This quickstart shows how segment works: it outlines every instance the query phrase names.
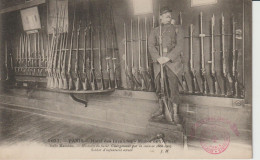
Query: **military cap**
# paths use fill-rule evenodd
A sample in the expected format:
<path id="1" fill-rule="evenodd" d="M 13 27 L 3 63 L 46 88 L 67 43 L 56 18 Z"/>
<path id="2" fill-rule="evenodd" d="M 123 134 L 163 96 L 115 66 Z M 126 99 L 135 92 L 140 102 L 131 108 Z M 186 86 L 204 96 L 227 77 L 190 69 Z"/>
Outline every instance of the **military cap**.
<path id="1" fill-rule="evenodd" d="M 160 10 L 160 15 L 161 15 L 168 12 L 172 12 L 172 10 L 168 7 L 162 7 Z"/>

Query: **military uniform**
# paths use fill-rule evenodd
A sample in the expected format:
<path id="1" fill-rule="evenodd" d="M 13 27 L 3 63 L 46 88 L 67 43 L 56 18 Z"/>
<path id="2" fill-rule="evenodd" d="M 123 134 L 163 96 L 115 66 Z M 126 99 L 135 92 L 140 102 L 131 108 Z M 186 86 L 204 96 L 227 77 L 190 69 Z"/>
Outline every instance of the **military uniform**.
<path id="1" fill-rule="evenodd" d="M 166 63 L 164 68 L 167 81 L 168 85 L 168 88 L 164 88 L 167 90 L 168 97 L 171 102 L 177 104 L 180 102 L 179 97 L 178 83 L 181 76 L 181 71 L 182 67 L 181 60 L 181 53 L 183 49 L 184 39 L 183 32 L 180 26 L 171 24 L 163 24 L 161 25 L 162 35 L 162 43 L 163 57 L 167 57 L 171 60 L 170 61 Z M 160 65 L 157 60 L 157 59 L 161 57 L 159 53 L 159 43 L 160 29 L 161 28 L 157 27 L 151 31 L 148 41 L 148 46 L 151 57 L 154 63 L 153 68 L 154 66 L 155 85 L 156 89 L 156 93 L 160 93 Z"/>

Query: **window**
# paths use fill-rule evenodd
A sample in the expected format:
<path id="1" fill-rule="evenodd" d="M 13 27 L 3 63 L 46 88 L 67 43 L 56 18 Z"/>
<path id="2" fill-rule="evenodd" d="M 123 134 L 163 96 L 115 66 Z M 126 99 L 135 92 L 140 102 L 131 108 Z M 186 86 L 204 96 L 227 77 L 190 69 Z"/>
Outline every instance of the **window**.
<path id="1" fill-rule="evenodd" d="M 191 7 L 200 6 L 204 5 L 208 5 L 217 3 L 217 0 L 191 0 Z"/>
<path id="2" fill-rule="evenodd" d="M 133 3 L 134 15 L 138 15 L 145 14 L 153 13 L 153 5 L 152 0 L 133 0 Z"/>

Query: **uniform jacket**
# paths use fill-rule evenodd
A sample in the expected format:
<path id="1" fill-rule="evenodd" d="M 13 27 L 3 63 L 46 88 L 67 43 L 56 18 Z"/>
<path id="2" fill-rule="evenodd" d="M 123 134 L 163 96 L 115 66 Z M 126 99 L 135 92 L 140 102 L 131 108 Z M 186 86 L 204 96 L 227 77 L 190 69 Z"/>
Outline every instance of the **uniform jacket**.
<path id="1" fill-rule="evenodd" d="M 183 49 L 184 39 L 183 31 L 181 27 L 177 25 L 167 24 L 166 25 L 162 25 L 162 44 L 163 56 L 170 58 L 170 61 L 166 64 L 180 79 L 182 69 L 181 58 L 181 53 Z M 157 61 L 157 60 L 160 56 L 159 51 L 159 34 L 160 36 L 159 27 L 158 26 L 151 31 L 148 41 L 148 46 L 151 57 L 154 63 L 153 68 L 154 66 L 154 76 L 157 77 L 157 76 L 160 71 L 160 65 Z"/>

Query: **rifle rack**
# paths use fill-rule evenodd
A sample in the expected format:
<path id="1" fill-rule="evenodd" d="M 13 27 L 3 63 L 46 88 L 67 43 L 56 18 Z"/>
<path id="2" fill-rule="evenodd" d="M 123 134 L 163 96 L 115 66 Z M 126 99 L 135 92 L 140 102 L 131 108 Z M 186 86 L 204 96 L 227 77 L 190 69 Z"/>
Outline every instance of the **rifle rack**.
<path id="1" fill-rule="evenodd" d="M 90 90 L 84 91 L 67 90 L 55 89 L 43 89 L 48 91 L 55 92 L 65 93 L 69 94 L 72 99 L 77 102 L 81 103 L 86 107 L 87 107 L 88 101 L 87 97 L 86 96 L 86 95 L 91 94 L 106 93 L 110 93 L 116 90 L 114 89 L 98 90 L 93 90 L 95 91 Z M 85 98 L 84 100 L 76 97 L 75 94 L 85 94 Z"/>
<path id="2" fill-rule="evenodd" d="M 106 93 L 108 94 L 115 91 L 115 89 L 114 88 L 110 89 L 98 90 L 83 90 L 79 91 L 73 90 L 53 89 L 46 88 L 41 85 L 38 81 L 33 82 L 31 81 L 17 81 L 15 85 L 9 84 L 11 83 L 7 81 L 3 81 L 3 84 L 5 85 L 0 85 L 0 87 L 2 86 L 5 88 L 12 88 L 15 86 L 15 88 L 26 88 L 29 90 L 36 90 L 52 92 L 60 93 L 69 94 L 72 99 L 77 102 L 83 104 L 86 108 L 87 106 L 88 101 L 87 99 L 87 95 L 92 94 L 99 94 Z M 75 96 L 75 94 L 83 94 L 85 95 L 85 99 L 81 99 Z"/>

